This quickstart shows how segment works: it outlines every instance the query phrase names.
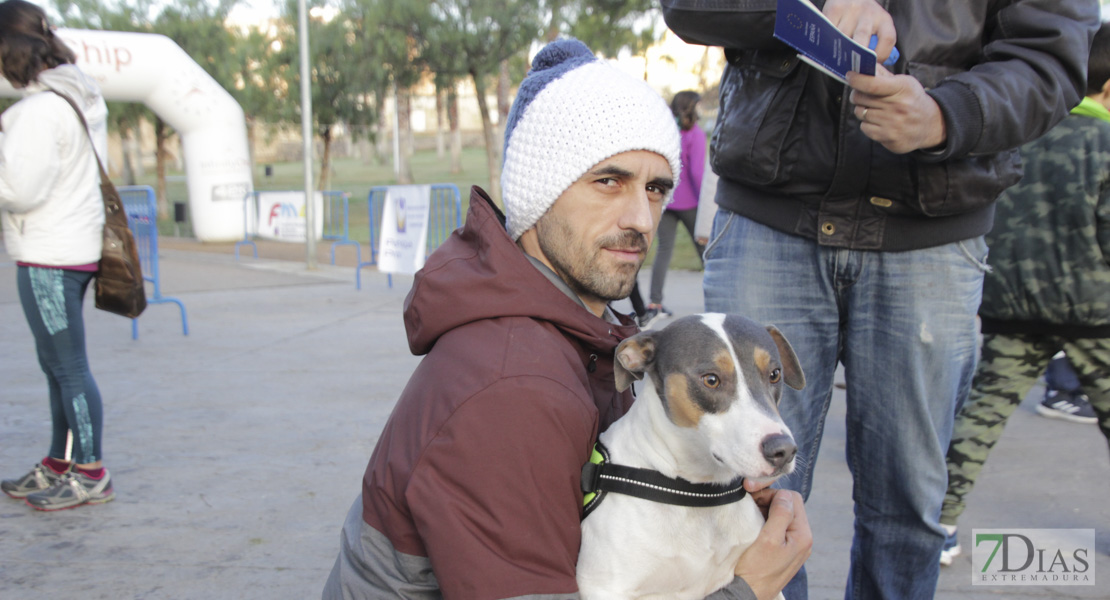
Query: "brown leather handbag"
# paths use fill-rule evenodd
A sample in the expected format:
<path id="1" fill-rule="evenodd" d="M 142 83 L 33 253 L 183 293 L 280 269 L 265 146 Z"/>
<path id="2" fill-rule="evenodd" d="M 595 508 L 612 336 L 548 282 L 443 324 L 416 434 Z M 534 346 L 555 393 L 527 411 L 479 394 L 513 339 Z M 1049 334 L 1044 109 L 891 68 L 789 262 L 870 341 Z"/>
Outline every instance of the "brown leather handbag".
<path id="1" fill-rule="evenodd" d="M 116 189 L 110 180 L 98 155 L 85 119 L 82 112 L 73 100 L 62 93 L 52 90 L 72 106 L 84 126 L 100 171 L 100 186 L 105 209 L 105 222 L 103 230 L 103 247 L 95 284 L 95 304 L 96 308 L 134 319 L 142 313 L 147 304 L 140 260 L 134 238 L 128 224 L 122 201 Z"/>

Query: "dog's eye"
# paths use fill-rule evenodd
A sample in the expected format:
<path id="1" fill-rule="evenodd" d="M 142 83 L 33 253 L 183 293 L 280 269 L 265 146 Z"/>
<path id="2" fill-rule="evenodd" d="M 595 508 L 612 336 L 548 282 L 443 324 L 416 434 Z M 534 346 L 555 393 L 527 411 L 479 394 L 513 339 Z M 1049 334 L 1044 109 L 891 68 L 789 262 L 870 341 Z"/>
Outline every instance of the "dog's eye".
<path id="1" fill-rule="evenodd" d="M 702 381 L 707 387 L 715 389 L 719 386 L 721 382 L 719 376 L 715 374 L 710 373 L 702 376 Z"/>
<path id="2" fill-rule="evenodd" d="M 774 384 L 778 383 L 781 379 L 781 370 L 776 368 L 771 371 L 770 376 L 770 383 Z"/>

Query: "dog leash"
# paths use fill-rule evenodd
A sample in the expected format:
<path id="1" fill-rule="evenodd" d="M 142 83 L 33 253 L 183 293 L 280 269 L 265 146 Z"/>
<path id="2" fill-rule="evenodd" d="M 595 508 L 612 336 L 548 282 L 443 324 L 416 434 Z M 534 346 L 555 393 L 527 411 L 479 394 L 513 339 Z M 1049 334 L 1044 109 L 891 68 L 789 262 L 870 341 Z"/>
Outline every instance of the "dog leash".
<path id="1" fill-rule="evenodd" d="M 607 493 L 618 493 L 660 503 L 691 507 L 710 507 L 726 505 L 741 500 L 746 495 L 742 477 L 725 484 L 705 483 L 695 483 L 679 478 L 668 477 L 657 471 L 612 464 L 608 449 L 598 440 L 589 460 L 582 468 L 581 485 L 584 495 L 584 506 L 583 519 L 596 509 Z"/>

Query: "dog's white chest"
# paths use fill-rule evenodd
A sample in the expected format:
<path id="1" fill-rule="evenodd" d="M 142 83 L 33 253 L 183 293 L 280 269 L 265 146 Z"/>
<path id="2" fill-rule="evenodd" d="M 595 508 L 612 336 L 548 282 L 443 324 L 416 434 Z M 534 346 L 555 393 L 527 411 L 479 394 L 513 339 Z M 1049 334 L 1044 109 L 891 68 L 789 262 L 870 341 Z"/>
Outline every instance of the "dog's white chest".
<path id="1" fill-rule="evenodd" d="M 740 555 L 755 539 L 763 523 L 762 515 L 750 497 L 726 506 L 707 508 L 691 508 L 661 504 L 611 493 L 583 523 L 583 534 L 577 574 L 581 597 L 585 600 L 613 598 L 642 598 L 701 599 L 731 582 L 735 565 Z"/>

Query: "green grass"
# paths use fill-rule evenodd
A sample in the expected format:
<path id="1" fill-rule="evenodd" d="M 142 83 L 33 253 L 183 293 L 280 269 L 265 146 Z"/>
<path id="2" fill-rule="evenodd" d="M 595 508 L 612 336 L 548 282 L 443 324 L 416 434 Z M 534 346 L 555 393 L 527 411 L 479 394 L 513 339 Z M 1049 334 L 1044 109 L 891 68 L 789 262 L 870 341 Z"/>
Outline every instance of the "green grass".
<path id="1" fill-rule="evenodd" d="M 374 159 L 343 158 L 332 160 L 329 189 L 349 193 L 349 236 L 353 240 L 365 243 L 369 241 L 368 213 L 366 203 L 369 190 L 376 186 L 390 185 L 394 183 L 392 163 L 381 165 Z M 462 173 L 451 175 L 449 159 L 439 159 L 434 149 L 415 153 L 412 160 L 412 172 L 416 183 L 453 183 L 459 188 L 462 199 L 464 215 L 468 204 L 469 190 L 472 185 L 488 188 L 488 176 L 484 148 L 465 148 L 462 154 Z M 254 188 L 259 191 L 303 190 L 303 164 L 298 162 L 272 164 L 272 175 L 266 176 L 264 163 L 256 166 L 254 174 Z M 671 268 L 697 270 L 701 267 L 694 248 L 684 229 L 680 226 Z M 187 189 L 184 181 L 176 177 L 167 183 L 167 193 L 170 204 L 177 202 L 187 203 Z M 172 235 L 176 232 L 172 218 L 159 223 L 161 235 Z M 155 186 L 155 175 L 152 170 L 138 179 L 137 184 Z M 180 235 L 191 236 L 191 229 L 186 222 L 180 229 Z M 313 169 L 313 183 L 318 183 L 320 166 L 318 162 Z M 182 176 L 184 172 L 170 171 L 169 176 Z M 648 265 L 653 260 L 654 247 L 648 258 Z"/>

